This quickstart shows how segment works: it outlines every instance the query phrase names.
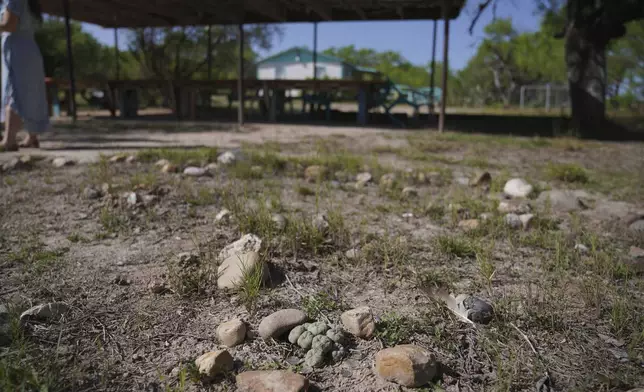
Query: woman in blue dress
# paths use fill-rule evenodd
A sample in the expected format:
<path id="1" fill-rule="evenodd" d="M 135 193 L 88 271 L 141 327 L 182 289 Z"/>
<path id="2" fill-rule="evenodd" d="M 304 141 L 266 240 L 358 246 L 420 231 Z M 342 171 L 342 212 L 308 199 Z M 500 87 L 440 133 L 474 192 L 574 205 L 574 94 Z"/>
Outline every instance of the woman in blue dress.
<path id="1" fill-rule="evenodd" d="M 39 148 L 38 135 L 49 129 L 49 121 L 43 61 L 40 51 L 34 37 L 35 31 L 42 21 L 40 5 L 39 0 L 5 0 L 3 6 L 0 22 L 0 30 L 2 34 L 2 107 L 0 111 L 2 120 L 5 124 L 5 130 L 2 142 L 0 146 L 0 151 L 14 151 L 21 147 Z M 18 131 L 23 127 L 28 136 L 19 144 L 16 139 Z"/>

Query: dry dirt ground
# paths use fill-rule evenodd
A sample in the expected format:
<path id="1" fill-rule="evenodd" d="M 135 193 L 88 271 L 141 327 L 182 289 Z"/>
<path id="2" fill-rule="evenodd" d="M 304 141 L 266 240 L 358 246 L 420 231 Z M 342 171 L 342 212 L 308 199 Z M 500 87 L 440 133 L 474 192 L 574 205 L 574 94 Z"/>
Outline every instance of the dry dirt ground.
<path id="1" fill-rule="evenodd" d="M 317 391 L 398 391 L 406 389 L 380 379 L 373 371 L 374 356 L 382 348 L 408 342 L 433 350 L 445 371 L 423 391 L 534 391 L 547 374 L 551 383 L 538 391 L 622 391 L 644 386 L 644 262 L 636 249 L 644 247 L 643 223 L 644 151 L 643 144 L 613 144 L 562 139 L 517 138 L 430 132 L 378 131 L 310 127 L 302 131 L 293 128 L 245 133 L 214 132 L 194 143 L 211 147 L 170 149 L 174 139 L 164 148 L 129 149 L 135 162 L 111 162 L 94 150 L 74 165 L 56 168 L 49 159 L 53 156 L 81 157 L 75 151 L 29 151 L 32 159 L 0 174 L 0 303 L 7 305 L 10 345 L 0 349 L 0 390 L 100 391 L 236 391 L 234 374 L 253 369 L 286 369 L 305 374 Z M 366 341 L 354 339 L 343 362 L 312 370 L 300 363 L 303 353 L 285 341 L 266 341 L 254 335 L 262 318 L 279 309 L 298 308 L 314 319 L 338 323 L 342 311 L 368 305 L 377 319 L 376 338 Z M 270 282 L 261 288 L 248 281 L 235 293 L 217 289 L 217 252 L 247 232 L 263 239 L 262 259 L 270 265 Z M 213 381 L 199 378 L 193 360 L 203 353 L 220 348 L 215 331 L 219 323 L 242 317 L 251 331 L 245 343 L 229 350 L 236 360 L 234 371 Z M 495 318 L 487 325 L 463 323 L 430 294 L 438 287 L 481 297 L 494 306 Z M 519 176 L 535 186 L 530 198 L 515 203 L 536 215 L 528 229 L 510 229 L 498 209 L 505 182 Z M 237 163 L 212 167 L 202 178 L 163 172 L 154 163 L 164 158 L 183 168 L 189 165 L 204 167 L 236 144 Z M 32 305 L 63 301 L 71 307 L 61 320 L 18 323 L 19 313 Z M 540 193 L 550 190 L 584 190 L 557 203 L 538 198 Z M 200 261 L 188 267 L 177 262 L 177 254 L 197 251 Z M 492 176 L 490 185 L 471 186 L 466 182 L 485 170 Z M 314 182 L 304 179 L 305 169 L 315 164 L 327 170 Z M 325 213 L 330 227 L 325 235 L 311 222 L 317 213 Z M 356 175 L 367 171 L 374 177 L 372 183 L 356 188 Z M 478 229 L 467 231 L 458 223 L 467 219 L 481 219 Z M 282 230 L 272 223 L 273 214 L 281 214 L 288 222 Z M 396 173 L 395 182 L 379 185 L 382 174 Z M 232 212 L 230 220 L 215 220 L 224 207 Z M 134 206 L 126 199 L 133 191 L 138 195 Z M 117 152 L 122 145 L 114 144 L 108 150 Z"/>

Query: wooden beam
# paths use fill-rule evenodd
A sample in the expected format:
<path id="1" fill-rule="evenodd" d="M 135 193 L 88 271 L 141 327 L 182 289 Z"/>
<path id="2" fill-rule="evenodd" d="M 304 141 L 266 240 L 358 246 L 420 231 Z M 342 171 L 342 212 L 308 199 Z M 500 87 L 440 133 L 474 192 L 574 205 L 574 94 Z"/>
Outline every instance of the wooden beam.
<path id="1" fill-rule="evenodd" d="M 358 6 L 354 4 L 352 4 L 352 7 L 354 11 L 355 11 L 359 18 L 363 20 L 367 20 L 367 17 L 363 9 Z"/>
<path id="2" fill-rule="evenodd" d="M 443 8 L 444 34 L 443 57 L 442 84 L 442 91 L 441 104 L 439 118 L 439 132 L 444 132 L 446 110 L 447 90 L 448 72 L 449 68 L 448 59 L 449 37 L 449 0 L 443 0 Z"/>
<path id="3" fill-rule="evenodd" d="M 401 6 L 397 6 L 396 8 L 396 12 L 400 19 L 403 20 L 405 19 L 404 14 L 403 8 Z"/>
<path id="4" fill-rule="evenodd" d="M 280 3 L 276 0 L 244 0 L 244 7 L 249 9 L 255 12 L 274 20 L 276 22 L 286 22 L 288 17 L 287 14 L 287 9 Z"/>
<path id="5" fill-rule="evenodd" d="M 325 21 L 329 21 L 332 19 L 331 16 L 332 13 L 330 8 L 327 7 L 320 4 L 308 4 L 308 8 L 309 12 L 313 12 L 317 14 L 319 18 Z"/>

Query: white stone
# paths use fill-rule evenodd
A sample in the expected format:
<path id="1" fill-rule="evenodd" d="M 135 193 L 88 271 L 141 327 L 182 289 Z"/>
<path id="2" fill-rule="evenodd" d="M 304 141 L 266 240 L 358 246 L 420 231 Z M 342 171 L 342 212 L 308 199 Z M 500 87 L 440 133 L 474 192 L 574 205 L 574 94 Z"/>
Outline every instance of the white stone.
<path id="1" fill-rule="evenodd" d="M 258 273 L 260 273 L 262 282 L 268 275 L 268 270 L 266 264 L 261 261 L 258 252 L 247 252 L 245 253 L 236 253 L 225 259 L 218 268 L 218 273 L 217 286 L 221 289 L 236 289 L 243 281 L 245 275 L 253 273 L 259 269 Z"/>
<path id="2" fill-rule="evenodd" d="M 206 169 L 197 167 L 189 167 L 185 168 L 183 173 L 188 176 L 195 177 L 199 177 L 203 176 L 207 173 Z"/>
<path id="3" fill-rule="evenodd" d="M 224 208 L 216 215 L 215 220 L 217 222 L 223 222 L 227 221 L 230 217 L 231 213 L 231 211 L 225 208 Z"/>
<path id="4" fill-rule="evenodd" d="M 250 252 L 259 252 L 261 248 L 262 242 L 260 238 L 255 235 L 251 234 L 246 234 L 236 241 L 231 244 L 227 245 L 219 254 L 219 259 L 224 260 L 235 254 L 240 254 Z"/>
<path id="5" fill-rule="evenodd" d="M 509 196 L 515 198 L 524 198 L 529 196 L 533 191 L 533 186 L 528 183 L 524 180 L 519 178 L 515 178 L 510 180 L 505 184 L 504 189 L 504 193 Z"/>
<path id="6" fill-rule="evenodd" d="M 61 168 L 61 167 L 74 165 L 74 161 L 63 157 L 57 157 L 59 158 L 55 158 L 52 162 L 53 166 L 57 168 Z"/>
<path id="7" fill-rule="evenodd" d="M 519 218 L 522 224 L 522 226 L 524 230 L 528 230 L 530 227 L 534 219 L 534 215 L 532 214 L 523 214 L 519 216 Z"/>
<path id="8" fill-rule="evenodd" d="M 236 159 L 237 159 L 235 154 L 231 151 L 226 151 L 218 156 L 217 161 L 221 164 L 225 165 L 229 165 L 235 163 Z"/>

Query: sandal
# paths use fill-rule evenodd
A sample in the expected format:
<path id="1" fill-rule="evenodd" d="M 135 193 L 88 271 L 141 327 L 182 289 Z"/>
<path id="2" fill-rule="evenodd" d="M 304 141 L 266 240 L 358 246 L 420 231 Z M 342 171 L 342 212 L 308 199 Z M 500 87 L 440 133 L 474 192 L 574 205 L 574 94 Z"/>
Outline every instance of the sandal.
<path id="1" fill-rule="evenodd" d="M 37 139 L 35 142 L 31 142 L 27 143 L 28 142 L 22 142 L 17 145 L 21 148 L 32 148 L 36 149 L 40 148 L 39 142 Z"/>

